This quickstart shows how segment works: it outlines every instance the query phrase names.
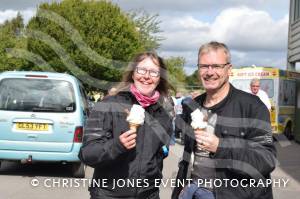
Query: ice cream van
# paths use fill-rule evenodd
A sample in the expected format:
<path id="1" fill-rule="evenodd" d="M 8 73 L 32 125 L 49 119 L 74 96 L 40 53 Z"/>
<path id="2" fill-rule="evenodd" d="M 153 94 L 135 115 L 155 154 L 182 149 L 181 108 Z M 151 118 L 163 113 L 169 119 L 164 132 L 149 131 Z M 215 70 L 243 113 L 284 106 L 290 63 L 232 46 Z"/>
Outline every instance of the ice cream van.
<path id="1" fill-rule="evenodd" d="M 290 71 L 282 70 L 278 68 L 266 67 L 244 67 L 242 68 L 232 69 L 232 72 L 230 76 L 230 82 L 237 88 L 245 91 L 250 89 L 250 81 L 254 78 L 260 79 L 260 89 L 264 90 L 268 95 L 272 106 L 270 114 L 270 117 L 272 128 L 274 135 L 284 134 L 290 139 L 294 136 L 296 140 L 300 141 L 300 73 Z"/>

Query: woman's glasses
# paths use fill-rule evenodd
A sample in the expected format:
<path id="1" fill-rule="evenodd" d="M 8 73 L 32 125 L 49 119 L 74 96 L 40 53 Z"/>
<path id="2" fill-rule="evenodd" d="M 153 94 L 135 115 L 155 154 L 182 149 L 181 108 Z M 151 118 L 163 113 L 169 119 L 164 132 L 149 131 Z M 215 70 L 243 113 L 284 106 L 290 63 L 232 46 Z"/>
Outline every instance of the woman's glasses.
<path id="1" fill-rule="evenodd" d="M 160 75 L 160 71 L 152 70 L 148 70 L 144 68 L 140 67 L 136 67 L 136 72 L 139 74 L 144 75 L 148 72 L 150 73 L 148 74 L 152 77 L 159 77 Z"/>

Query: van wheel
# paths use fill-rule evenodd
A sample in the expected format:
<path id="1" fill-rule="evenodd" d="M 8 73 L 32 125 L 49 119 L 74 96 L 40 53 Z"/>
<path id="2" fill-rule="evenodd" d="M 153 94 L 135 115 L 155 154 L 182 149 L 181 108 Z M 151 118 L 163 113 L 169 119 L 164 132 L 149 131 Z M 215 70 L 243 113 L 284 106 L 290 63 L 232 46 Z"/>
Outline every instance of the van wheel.
<path id="1" fill-rule="evenodd" d="M 286 127 L 284 131 L 284 135 L 288 138 L 286 139 L 291 140 L 293 138 L 292 133 L 291 126 L 290 125 L 286 126 Z"/>
<path id="2" fill-rule="evenodd" d="M 86 166 L 82 163 L 80 162 L 78 163 L 77 161 L 76 163 L 72 163 L 71 167 L 72 175 L 73 177 L 78 178 L 84 178 L 85 176 L 85 170 Z"/>

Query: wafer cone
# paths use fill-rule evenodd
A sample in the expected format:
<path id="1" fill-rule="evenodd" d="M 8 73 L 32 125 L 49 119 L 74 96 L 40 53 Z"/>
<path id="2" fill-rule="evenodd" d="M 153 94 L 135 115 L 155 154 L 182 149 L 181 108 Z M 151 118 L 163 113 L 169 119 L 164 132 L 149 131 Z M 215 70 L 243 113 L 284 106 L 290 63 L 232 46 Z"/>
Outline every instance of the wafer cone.
<path id="1" fill-rule="evenodd" d="M 201 128 L 197 127 L 199 128 L 194 128 L 194 131 L 202 131 L 206 130 L 207 127 Z M 209 121 L 208 120 L 207 116 L 204 116 L 203 121 L 205 122 Z"/>
<path id="2" fill-rule="evenodd" d="M 206 129 L 207 128 L 195 128 L 194 131 L 201 131 L 202 129 L 202 131 Z"/>
<path id="3" fill-rule="evenodd" d="M 199 135 L 203 133 L 200 131 L 204 131 L 207 129 L 205 128 L 195 128 L 194 131 L 196 135 Z M 202 146 L 201 146 L 203 143 L 203 141 L 199 143 L 197 141 L 197 147 L 199 150 L 203 150 Z"/>
<path id="4" fill-rule="evenodd" d="M 141 125 L 133 123 L 129 123 L 129 127 L 131 131 L 132 130 L 136 132 L 137 132 L 137 128 Z"/>

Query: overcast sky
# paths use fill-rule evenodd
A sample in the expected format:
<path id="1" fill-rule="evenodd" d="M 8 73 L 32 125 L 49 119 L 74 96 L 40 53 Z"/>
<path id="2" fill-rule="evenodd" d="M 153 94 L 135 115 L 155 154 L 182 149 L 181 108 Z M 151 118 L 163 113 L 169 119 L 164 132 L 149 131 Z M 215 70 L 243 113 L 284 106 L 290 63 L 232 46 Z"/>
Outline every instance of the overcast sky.
<path id="1" fill-rule="evenodd" d="M 197 52 L 200 45 L 211 40 L 215 40 L 223 42 L 227 44 L 231 50 L 232 54 L 232 63 L 236 66 L 246 65 L 271 66 L 282 68 L 286 68 L 289 7 L 289 0 L 153 0 L 149 1 L 135 0 L 112 0 L 116 3 L 124 10 L 130 10 L 143 9 L 150 13 L 159 14 L 160 27 L 163 32 L 159 34 L 165 38 L 159 51 L 159 54 L 164 57 L 177 56 L 181 56 L 185 58 L 187 63 L 185 68 L 186 72 L 190 73 L 194 71 L 197 63 Z M 15 16 L 19 10 L 27 22 L 35 13 L 38 3 L 43 2 L 51 2 L 51 0 L 0 0 L 0 23 Z"/>

